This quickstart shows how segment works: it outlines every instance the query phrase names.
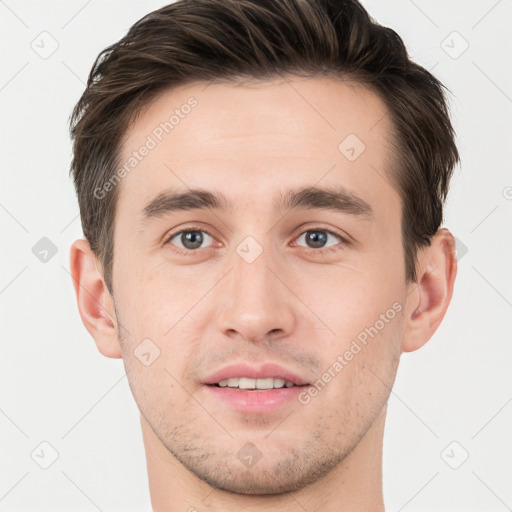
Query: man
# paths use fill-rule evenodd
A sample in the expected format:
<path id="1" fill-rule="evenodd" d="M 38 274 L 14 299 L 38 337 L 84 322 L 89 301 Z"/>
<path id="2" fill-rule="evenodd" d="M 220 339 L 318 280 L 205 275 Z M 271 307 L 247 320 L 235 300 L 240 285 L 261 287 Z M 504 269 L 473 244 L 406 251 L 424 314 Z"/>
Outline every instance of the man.
<path id="1" fill-rule="evenodd" d="M 130 386 L 140 411 L 152 503 L 155 512 L 195 510 L 382 511 L 382 445 L 386 406 L 402 352 L 417 350 L 431 338 L 442 320 L 452 296 L 456 270 L 454 236 L 441 226 L 450 177 L 459 158 L 442 87 L 435 77 L 410 60 L 397 33 L 375 23 L 356 0 L 182 0 L 152 13 L 137 22 L 123 39 L 100 53 L 71 121 L 75 149 L 72 165 L 85 238 L 71 247 L 71 267 L 81 318 L 103 356 L 123 358 Z"/>

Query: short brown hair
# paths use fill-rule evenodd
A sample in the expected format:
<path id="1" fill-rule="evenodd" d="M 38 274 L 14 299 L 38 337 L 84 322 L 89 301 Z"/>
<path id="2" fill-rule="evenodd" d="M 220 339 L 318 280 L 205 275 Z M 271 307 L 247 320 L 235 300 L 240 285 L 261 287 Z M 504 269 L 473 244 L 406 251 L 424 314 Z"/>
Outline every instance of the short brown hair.
<path id="1" fill-rule="evenodd" d="M 407 281 L 416 281 L 417 250 L 422 246 L 428 246 L 443 220 L 443 209 L 451 176 L 459 157 L 449 116 L 444 87 L 430 72 L 410 60 L 403 42 L 396 32 L 375 22 L 357 0 L 180 0 L 147 15 L 134 24 L 125 36 L 99 54 L 89 75 L 86 89 L 74 109 L 69 122 L 74 149 L 71 168 L 78 197 L 83 231 L 92 249 L 102 263 L 105 281 L 111 293 L 115 210 L 118 187 L 114 187 L 105 197 L 97 198 L 94 192 L 113 176 L 119 163 L 120 141 L 139 111 L 161 92 L 178 85 L 211 80 L 272 79 L 285 73 L 310 77 L 326 74 L 345 78 L 370 87 L 386 104 L 392 121 L 395 166 L 391 177 L 402 199 L 402 237 Z"/>

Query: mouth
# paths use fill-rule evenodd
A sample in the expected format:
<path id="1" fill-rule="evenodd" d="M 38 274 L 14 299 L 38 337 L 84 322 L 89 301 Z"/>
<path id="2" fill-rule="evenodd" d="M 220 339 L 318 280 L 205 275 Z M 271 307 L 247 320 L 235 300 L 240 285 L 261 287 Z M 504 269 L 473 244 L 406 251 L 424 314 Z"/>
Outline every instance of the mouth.
<path id="1" fill-rule="evenodd" d="M 215 385 L 219 387 L 225 387 L 254 390 L 261 389 L 265 390 L 272 389 L 279 389 L 284 387 L 288 387 L 308 385 L 307 381 L 296 374 L 292 371 L 280 365 L 273 363 L 267 363 L 258 367 L 254 367 L 246 363 L 241 363 L 227 366 L 205 378 L 203 383 L 209 385 Z"/>
<path id="2" fill-rule="evenodd" d="M 215 402 L 214 408 L 225 407 L 236 412 L 262 414 L 281 409 L 294 403 L 301 392 L 311 384 L 287 369 L 275 364 L 267 364 L 257 368 L 244 364 L 226 367 L 212 375 L 203 382 L 211 399 Z"/>
<path id="3" fill-rule="evenodd" d="M 213 386 L 224 388 L 229 388 L 243 390 L 259 391 L 294 387 L 297 385 L 290 381 L 279 378 L 259 378 L 257 379 L 245 377 L 241 377 L 239 378 L 230 378 L 222 380 L 217 383 L 213 384 Z"/>

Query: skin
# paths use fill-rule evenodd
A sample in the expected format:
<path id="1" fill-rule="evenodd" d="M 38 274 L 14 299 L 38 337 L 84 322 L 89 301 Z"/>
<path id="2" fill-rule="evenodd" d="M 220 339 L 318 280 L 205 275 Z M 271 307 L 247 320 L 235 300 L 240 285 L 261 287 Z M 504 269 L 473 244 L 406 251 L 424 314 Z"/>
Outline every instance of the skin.
<path id="1" fill-rule="evenodd" d="M 382 100 L 361 85 L 321 78 L 296 78 L 241 84 L 191 84 L 167 91 L 154 100 L 127 131 L 120 161 L 125 161 L 158 125 L 193 95 L 199 105 L 121 181 L 116 213 L 112 297 L 104 283 L 101 266 L 85 240 L 77 240 L 71 247 L 71 267 L 81 318 L 103 356 L 123 358 L 130 386 L 140 412 L 154 512 L 195 510 L 262 510 L 383 511 L 382 480 L 382 443 L 387 402 L 402 352 L 417 350 L 433 336 L 450 303 L 456 274 L 455 241 L 448 229 L 439 229 L 430 246 L 419 252 L 417 283 L 406 283 L 401 233 L 401 206 L 399 194 L 390 184 L 389 116 Z M 355 337 L 396 303 L 402 308 L 306 406 L 295 400 L 270 413 L 240 413 L 211 396 L 203 384 L 203 378 L 229 363 L 273 361 L 286 367 L 312 384 L 349 348 Z M 320 209 L 276 212 L 272 201 L 284 190 L 309 185 L 333 186 L 340 184 L 371 205 L 372 219 Z M 235 205 L 235 213 L 219 210 L 172 212 L 142 225 L 140 214 L 145 205 L 162 191 L 171 187 L 186 192 L 190 186 L 221 192 Z M 179 235 L 166 244 L 170 235 L 186 228 L 196 231 L 202 227 L 213 233 L 190 255 L 174 253 L 184 249 Z M 355 161 L 349 161 L 337 147 L 349 133 L 356 134 L 367 148 Z M 309 245 L 303 233 L 326 228 L 350 239 L 348 245 L 332 234 L 324 243 L 337 251 Z M 161 353 L 148 367 L 133 355 L 135 348 L 148 337 Z M 255 262 L 247 263 L 235 249 L 249 235 L 264 249 Z M 261 458 L 250 468 L 244 466 L 236 454 L 249 442 L 261 452 Z"/>

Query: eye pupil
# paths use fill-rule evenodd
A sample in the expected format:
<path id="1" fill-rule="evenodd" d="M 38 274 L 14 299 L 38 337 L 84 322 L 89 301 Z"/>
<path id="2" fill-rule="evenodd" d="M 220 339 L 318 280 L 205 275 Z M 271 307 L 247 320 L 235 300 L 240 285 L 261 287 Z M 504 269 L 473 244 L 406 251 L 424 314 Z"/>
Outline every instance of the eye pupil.
<path id="1" fill-rule="evenodd" d="M 307 241 L 313 243 L 313 247 L 315 248 L 322 247 L 326 242 L 327 236 L 325 232 L 319 231 L 309 231 L 306 237 Z"/>
<path id="2" fill-rule="evenodd" d="M 181 234 L 181 241 L 184 247 L 188 249 L 195 249 L 201 246 L 203 241 L 203 234 L 199 231 L 188 231 Z M 192 244 L 192 246 L 186 245 L 190 243 Z"/>

